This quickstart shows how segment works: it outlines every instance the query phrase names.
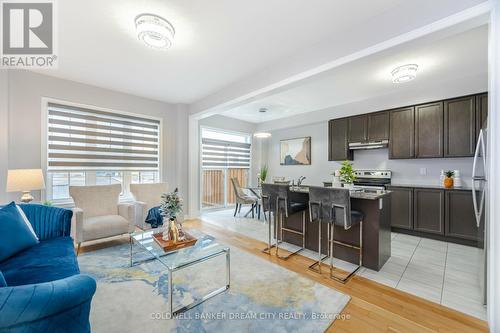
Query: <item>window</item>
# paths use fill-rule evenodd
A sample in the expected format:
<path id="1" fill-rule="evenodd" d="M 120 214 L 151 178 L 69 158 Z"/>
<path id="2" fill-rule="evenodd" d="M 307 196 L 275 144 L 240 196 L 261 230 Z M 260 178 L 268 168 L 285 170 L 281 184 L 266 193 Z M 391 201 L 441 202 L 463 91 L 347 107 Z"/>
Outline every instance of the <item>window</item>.
<path id="1" fill-rule="evenodd" d="M 47 199 L 56 201 L 69 199 L 69 185 L 95 185 L 122 184 L 122 195 L 129 194 L 129 183 L 151 183 L 159 181 L 160 121 L 139 116 L 126 115 L 112 112 L 48 102 L 47 135 Z"/>
<path id="2" fill-rule="evenodd" d="M 202 208 L 210 208 L 225 207 L 235 203 L 235 196 L 231 180 L 232 178 L 236 178 L 242 187 L 247 186 L 248 181 L 251 157 L 251 150 L 250 135 L 231 133 L 210 129 L 202 129 Z"/>

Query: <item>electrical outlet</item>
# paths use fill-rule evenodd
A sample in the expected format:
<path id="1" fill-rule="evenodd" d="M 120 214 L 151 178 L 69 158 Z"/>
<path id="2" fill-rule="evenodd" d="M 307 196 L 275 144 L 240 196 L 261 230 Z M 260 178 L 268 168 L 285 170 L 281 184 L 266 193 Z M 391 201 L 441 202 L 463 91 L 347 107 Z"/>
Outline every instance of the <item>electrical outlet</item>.
<path id="1" fill-rule="evenodd" d="M 420 175 L 424 176 L 427 175 L 427 168 L 423 167 L 424 168 L 420 168 Z"/>

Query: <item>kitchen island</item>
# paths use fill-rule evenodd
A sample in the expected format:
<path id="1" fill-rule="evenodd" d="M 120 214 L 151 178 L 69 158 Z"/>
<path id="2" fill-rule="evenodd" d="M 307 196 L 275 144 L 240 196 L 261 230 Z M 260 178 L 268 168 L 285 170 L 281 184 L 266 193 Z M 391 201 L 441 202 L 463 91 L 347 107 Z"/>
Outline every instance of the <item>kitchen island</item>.
<path id="1" fill-rule="evenodd" d="M 360 211 L 364 213 L 363 228 L 363 266 L 377 271 L 380 270 L 391 255 L 391 191 L 370 192 L 366 191 L 355 191 L 351 193 L 351 209 Z M 309 222 L 309 213 L 307 210 L 306 225 L 306 248 L 316 252 L 318 251 L 318 222 Z M 346 231 L 341 227 L 335 227 L 335 239 L 353 245 L 359 246 L 359 224 Z M 334 244 L 334 257 L 355 264 L 359 264 L 359 254 L 358 250 L 345 246 Z M 295 202 L 309 203 L 308 186 L 291 187 L 292 195 L 291 200 Z M 302 213 L 300 212 L 284 218 L 284 227 L 297 230 L 301 230 L 302 226 Z M 294 245 L 301 246 L 302 242 L 302 236 L 287 232 L 283 232 L 283 240 Z M 326 256 L 327 246 L 327 228 L 326 224 L 322 226 L 322 251 Z"/>

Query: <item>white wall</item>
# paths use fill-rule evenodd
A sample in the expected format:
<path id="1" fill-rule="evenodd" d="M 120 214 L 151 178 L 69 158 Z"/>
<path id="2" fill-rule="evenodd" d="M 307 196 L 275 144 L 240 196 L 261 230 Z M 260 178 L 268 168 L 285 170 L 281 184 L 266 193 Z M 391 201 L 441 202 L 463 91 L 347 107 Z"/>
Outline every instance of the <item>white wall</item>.
<path id="1" fill-rule="evenodd" d="M 328 125 L 326 121 L 319 123 L 293 128 L 273 131 L 270 143 L 268 159 L 270 177 L 277 176 L 284 176 L 290 179 L 296 179 L 300 176 L 307 176 L 303 184 L 322 185 L 322 181 L 331 181 L 332 177 L 330 174 L 336 169 L 340 168 L 340 162 L 328 162 Z M 460 169 L 462 178 L 469 186 L 472 166 L 472 158 L 434 159 L 388 160 L 388 149 L 373 150 L 358 151 L 354 152 L 354 167 L 358 169 L 389 169 L 393 172 L 392 184 L 423 184 L 428 185 L 439 184 L 440 169 Z M 311 136 L 311 166 L 280 166 L 280 140 L 300 137 Z M 427 176 L 420 175 L 420 168 L 427 168 Z"/>
<path id="2" fill-rule="evenodd" d="M 65 80 L 31 72 L 11 69 L 8 73 L 8 125 L 6 138 L 1 137 L 0 154 L 2 154 L 1 148 L 7 138 L 8 152 L 8 168 L 41 168 L 41 147 L 42 125 L 41 102 L 42 97 L 46 97 L 121 111 L 152 116 L 162 118 L 163 122 L 162 174 L 163 180 L 168 182 L 171 188 L 178 187 L 187 200 L 187 148 L 186 143 L 188 134 L 186 106 L 174 105 Z M 8 194 L 7 198 L 16 199 L 19 194 Z M 6 171 L 2 170 L 0 164 L 1 178 L 6 178 Z M 4 192 L 5 187 L 1 186 L 0 193 Z M 0 85 L 5 81 L 2 74 Z M 0 117 L 5 117 L 2 112 Z M 35 198 L 39 198 L 38 192 Z"/>
<path id="3" fill-rule="evenodd" d="M 0 72 L 0 203 L 7 201 L 7 196 L 5 192 L 6 184 L 6 178 L 8 167 L 8 71 L 3 69 Z"/>

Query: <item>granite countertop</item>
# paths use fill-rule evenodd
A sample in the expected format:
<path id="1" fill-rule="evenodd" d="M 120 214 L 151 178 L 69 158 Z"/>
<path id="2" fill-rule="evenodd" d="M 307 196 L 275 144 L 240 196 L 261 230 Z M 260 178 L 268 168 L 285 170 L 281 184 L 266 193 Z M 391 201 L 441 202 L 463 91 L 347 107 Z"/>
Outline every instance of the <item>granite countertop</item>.
<path id="1" fill-rule="evenodd" d="M 434 184 L 433 185 L 417 184 L 394 184 L 392 183 L 388 186 L 397 187 L 417 188 L 432 189 L 453 190 L 459 190 L 470 191 L 473 189 L 469 186 L 455 187 L 448 188 L 444 188 L 446 187 Z"/>
<path id="2" fill-rule="evenodd" d="M 361 191 L 357 190 L 358 191 L 352 191 L 351 190 L 350 195 L 352 199 L 373 200 L 377 200 L 386 196 L 390 194 L 392 192 L 390 191 L 385 191 L 387 190 L 382 191 L 372 192 Z M 295 187 L 290 187 L 290 190 L 294 192 L 304 193 L 308 193 L 309 191 L 309 187 L 307 186 L 293 186 Z"/>

